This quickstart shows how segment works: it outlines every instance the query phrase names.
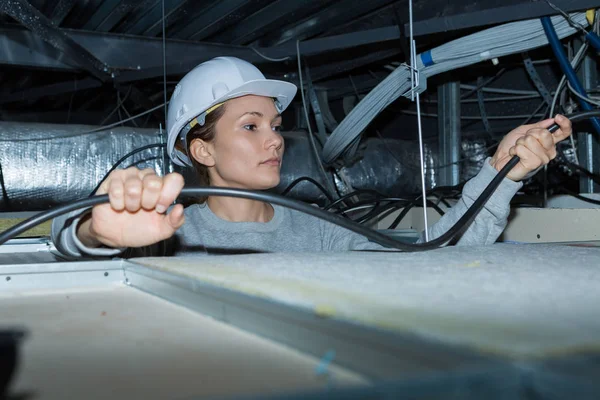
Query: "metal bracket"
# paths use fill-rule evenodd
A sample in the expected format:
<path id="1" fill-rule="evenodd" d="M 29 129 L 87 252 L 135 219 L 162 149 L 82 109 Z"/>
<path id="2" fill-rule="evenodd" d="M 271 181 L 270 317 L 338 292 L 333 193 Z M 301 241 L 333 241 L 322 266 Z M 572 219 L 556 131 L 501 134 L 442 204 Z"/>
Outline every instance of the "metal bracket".
<path id="1" fill-rule="evenodd" d="M 314 113 L 315 119 L 317 126 L 317 133 L 320 141 L 323 145 L 327 140 L 326 130 L 324 122 L 323 117 L 316 93 L 310 74 L 310 70 L 307 64 L 305 62 L 305 77 L 307 82 L 309 102 Z"/>
<path id="2" fill-rule="evenodd" d="M 484 85 L 483 81 L 483 77 L 477 77 L 477 100 L 483 124 L 486 131 L 490 136 L 493 140 L 493 132 L 486 112 L 484 98 L 483 89 L 482 91 Z"/>
<path id="3" fill-rule="evenodd" d="M 523 54 L 523 60 L 525 68 L 529 76 L 544 100 L 550 107 L 552 103 L 552 97 L 549 91 L 541 79 L 531 59 L 525 51 Z"/>

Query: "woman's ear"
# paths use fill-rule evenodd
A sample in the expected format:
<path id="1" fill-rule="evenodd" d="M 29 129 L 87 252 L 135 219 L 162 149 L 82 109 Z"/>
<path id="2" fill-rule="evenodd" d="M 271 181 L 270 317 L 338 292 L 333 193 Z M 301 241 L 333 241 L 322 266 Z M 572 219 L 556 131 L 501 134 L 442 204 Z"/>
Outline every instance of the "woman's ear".
<path id="1" fill-rule="evenodd" d="M 213 156 L 211 152 L 212 148 L 208 143 L 201 139 L 194 139 L 190 144 L 190 153 L 193 158 L 198 162 L 208 167 L 214 166 L 215 162 Z"/>

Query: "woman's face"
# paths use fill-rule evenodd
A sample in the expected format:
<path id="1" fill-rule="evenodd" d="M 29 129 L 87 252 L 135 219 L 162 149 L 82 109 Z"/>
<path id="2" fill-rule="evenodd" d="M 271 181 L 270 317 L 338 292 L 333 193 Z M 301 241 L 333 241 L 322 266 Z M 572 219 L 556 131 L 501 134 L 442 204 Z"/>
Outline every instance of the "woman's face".
<path id="1" fill-rule="evenodd" d="M 219 186 L 258 190 L 271 189 L 279 184 L 281 162 L 284 150 L 284 141 L 280 133 L 281 121 L 281 116 L 276 109 L 272 98 L 252 95 L 248 95 L 227 101 L 224 115 L 217 121 L 215 139 L 208 144 L 214 164 L 209 170 L 211 186 Z"/>

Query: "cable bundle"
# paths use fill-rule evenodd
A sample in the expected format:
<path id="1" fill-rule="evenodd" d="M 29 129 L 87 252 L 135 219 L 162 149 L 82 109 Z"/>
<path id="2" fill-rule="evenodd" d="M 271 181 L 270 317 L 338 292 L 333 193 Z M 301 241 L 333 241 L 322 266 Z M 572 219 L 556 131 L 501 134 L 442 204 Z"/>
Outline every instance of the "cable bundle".
<path id="1" fill-rule="evenodd" d="M 548 41 L 539 19 L 533 19 L 506 24 L 488 29 L 453 41 L 421 54 L 417 58 L 417 67 L 420 76 L 419 85 L 415 90 L 422 92 L 426 90 L 426 79 L 437 74 L 475 64 L 479 62 L 529 50 L 546 45 Z M 376 116 L 391 103 L 401 96 L 411 97 L 411 71 L 404 66 L 400 66 L 363 98 L 331 134 L 323 148 L 323 160 L 330 164 L 343 154 L 360 136 L 363 131 Z M 551 20 L 559 37 L 563 38 L 576 33 L 578 29 L 572 26 L 561 16 L 554 16 Z M 589 25 L 584 13 L 575 13 L 570 15 L 574 21 L 584 26 Z"/>

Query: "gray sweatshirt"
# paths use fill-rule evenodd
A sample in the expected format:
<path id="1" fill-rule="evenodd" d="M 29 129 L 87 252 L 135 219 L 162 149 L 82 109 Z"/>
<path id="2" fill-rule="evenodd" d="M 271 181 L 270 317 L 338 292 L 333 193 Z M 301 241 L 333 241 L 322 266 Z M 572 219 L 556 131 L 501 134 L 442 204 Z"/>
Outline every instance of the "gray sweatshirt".
<path id="1" fill-rule="evenodd" d="M 274 217 L 268 222 L 232 222 L 224 220 L 214 214 L 206 204 L 194 204 L 184 210 L 186 222 L 171 239 L 161 244 L 135 249 L 89 248 L 83 245 L 76 235 L 76 227 L 81 217 L 90 212 L 91 209 L 80 210 L 53 220 L 51 232 L 53 241 L 57 249 L 65 256 L 72 258 L 95 256 L 133 256 L 211 254 L 231 254 L 249 252 L 296 252 L 370 250 L 381 250 L 386 249 L 360 235 L 334 224 L 304 213 L 274 205 Z M 494 194 L 458 240 L 456 245 L 481 245 L 494 243 L 505 227 L 510 210 L 510 200 L 523 184 L 505 178 Z M 428 229 L 430 239 L 441 236 L 461 217 L 496 174 L 496 170 L 490 165 L 488 158 L 479 174 L 465 184 L 461 199 L 435 224 Z"/>

